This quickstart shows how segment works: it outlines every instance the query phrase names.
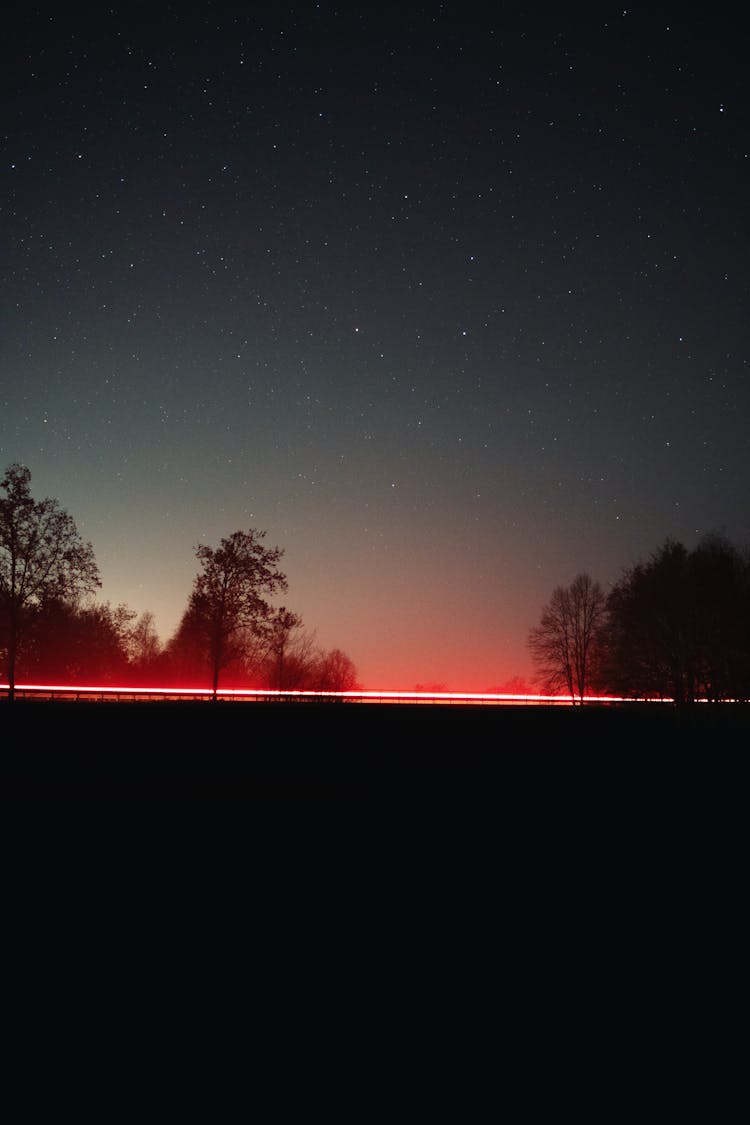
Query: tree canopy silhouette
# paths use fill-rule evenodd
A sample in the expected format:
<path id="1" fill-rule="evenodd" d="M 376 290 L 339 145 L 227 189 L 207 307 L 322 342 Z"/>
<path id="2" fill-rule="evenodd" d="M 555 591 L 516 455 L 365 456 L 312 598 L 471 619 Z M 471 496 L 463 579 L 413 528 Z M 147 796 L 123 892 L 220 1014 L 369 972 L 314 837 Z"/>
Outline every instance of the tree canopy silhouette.
<path id="1" fill-rule="evenodd" d="M 265 597 L 287 589 L 287 578 L 277 567 L 284 553 L 278 547 L 268 548 L 264 545 L 265 532 L 251 529 L 247 532 L 237 531 L 221 541 L 218 548 L 200 545 L 195 552 L 203 570 L 196 578 L 181 628 L 194 637 L 210 666 L 214 699 L 217 693 L 220 673 L 231 661 L 241 657 L 247 644 L 247 635 L 269 619 L 273 611 Z"/>
<path id="2" fill-rule="evenodd" d="M 690 703 L 699 697 L 709 699 L 747 699 L 750 694 L 750 560 L 721 535 L 706 535 L 692 552 L 678 541 L 666 540 L 648 560 L 628 569 L 609 594 L 606 673 L 613 690 L 625 695 L 657 695 L 673 698 L 677 704 Z"/>
<path id="3" fill-rule="evenodd" d="M 50 601 L 36 611 L 25 640 L 19 672 L 39 683 L 94 684 L 100 685 L 127 682 L 130 674 L 128 647 L 131 624 L 135 614 L 122 605 L 113 608 L 108 604 L 75 604 L 64 601 Z"/>
<path id="4" fill-rule="evenodd" d="M 34 500 L 30 491 L 31 472 L 27 467 L 14 462 L 7 468 L 0 484 L 5 496 L 0 498 L 0 612 L 2 623 L 2 643 L 5 653 L 9 700 L 14 698 L 18 655 L 27 633 L 28 626 L 35 613 L 54 602 L 74 603 L 101 584 L 91 544 L 82 541 L 72 518 L 61 508 L 57 499 Z"/>

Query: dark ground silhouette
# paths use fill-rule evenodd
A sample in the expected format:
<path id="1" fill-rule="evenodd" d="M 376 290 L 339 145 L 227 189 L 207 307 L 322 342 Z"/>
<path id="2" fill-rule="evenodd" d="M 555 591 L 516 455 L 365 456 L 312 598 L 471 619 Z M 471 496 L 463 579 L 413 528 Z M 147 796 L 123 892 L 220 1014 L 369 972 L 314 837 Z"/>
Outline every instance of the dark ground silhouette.
<path id="1" fill-rule="evenodd" d="M 628 791 L 679 789 L 704 771 L 734 764 L 750 733 L 750 708 L 743 705 L 698 706 L 681 712 L 664 705 L 584 708 L 325 703 L 167 703 L 35 702 L 0 703 L 3 800 L 194 800 L 201 801 L 426 799 L 510 802 L 514 790 L 551 803 L 597 784 L 623 800 Z"/>

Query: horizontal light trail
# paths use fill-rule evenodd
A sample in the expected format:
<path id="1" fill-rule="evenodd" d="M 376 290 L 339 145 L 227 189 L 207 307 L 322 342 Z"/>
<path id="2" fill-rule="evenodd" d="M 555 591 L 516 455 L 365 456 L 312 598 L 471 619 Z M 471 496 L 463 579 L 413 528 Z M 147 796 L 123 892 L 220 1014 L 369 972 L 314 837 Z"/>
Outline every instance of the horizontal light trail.
<path id="1" fill-rule="evenodd" d="M 346 691 L 342 692 L 223 689 L 216 693 L 216 700 L 238 702 L 321 702 L 330 701 L 376 703 L 511 705 L 544 705 L 567 706 L 579 705 L 578 697 L 534 694 L 396 691 Z M 15 686 L 16 699 L 96 700 L 124 702 L 151 701 L 203 701 L 215 699 L 210 689 L 200 688 L 114 686 L 55 684 L 20 684 Z M 632 699 L 615 696 L 585 696 L 583 703 L 614 704 L 646 702 L 661 703 L 673 703 L 672 699 Z M 0 691 L 8 692 L 9 684 L 0 684 Z"/>

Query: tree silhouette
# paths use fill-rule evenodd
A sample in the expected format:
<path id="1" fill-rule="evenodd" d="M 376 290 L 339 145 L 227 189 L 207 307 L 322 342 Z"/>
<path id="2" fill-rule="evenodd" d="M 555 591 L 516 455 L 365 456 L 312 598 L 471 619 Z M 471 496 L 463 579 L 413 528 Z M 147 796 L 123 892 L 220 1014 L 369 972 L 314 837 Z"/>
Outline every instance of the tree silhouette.
<path id="1" fill-rule="evenodd" d="M 128 633 L 135 614 L 122 605 L 112 608 L 109 604 L 79 605 L 66 601 L 48 601 L 35 612 L 25 636 L 24 653 L 20 664 L 25 675 L 31 675 L 36 681 L 45 683 L 110 684 L 124 681 L 128 674 Z"/>
<path id="2" fill-rule="evenodd" d="M 741 552 L 723 535 L 711 533 L 701 539 L 690 557 L 691 586 L 696 609 L 698 649 L 697 658 L 697 686 L 701 696 L 714 701 L 731 698 L 747 700 L 750 696 L 750 555 Z"/>
<path id="3" fill-rule="evenodd" d="M 651 557 L 647 563 L 640 563 L 629 570 L 611 592 L 608 601 L 608 679 L 621 694 L 639 696 L 653 694 L 672 697 L 679 703 L 693 698 L 695 693 L 694 645 L 691 637 L 695 624 L 688 579 L 688 552 L 682 543 L 668 539 Z"/>
<path id="4" fill-rule="evenodd" d="M 0 616 L 2 623 L 2 643 L 5 653 L 9 701 L 14 699 L 18 657 L 31 619 L 44 606 L 54 602 L 76 603 L 81 597 L 92 592 L 100 583 L 92 547 L 81 540 L 73 520 L 60 506 L 56 499 L 33 500 L 30 491 L 31 474 L 27 467 L 14 462 L 7 468 L 0 485 L 6 494 L 0 501 Z"/>
<path id="5" fill-rule="evenodd" d="M 130 627 L 127 632 L 126 639 L 130 675 L 139 679 L 146 681 L 153 676 L 159 664 L 163 649 L 156 629 L 154 613 L 145 610 Z"/>
<path id="6" fill-rule="evenodd" d="M 312 638 L 304 632 L 301 617 L 282 606 L 276 610 L 262 627 L 264 645 L 266 656 L 264 662 L 265 679 L 269 687 L 276 690 L 300 690 L 305 688 L 309 680 L 312 661 Z"/>
<path id="7" fill-rule="evenodd" d="M 669 539 L 646 560 L 629 569 L 613 588 L 608 599 L 607 678 L 613 689 L 624 695 L 658 695 L 671 698 L 678 704 L 689 704 L 699 697 L 711 699 L 747 698 L 750 693 L 750 566 L 747 559 L 722 536 L 710 535 L 703 538 L 692 553 L 681 543 Z"/>
<path id="8" fill-rule="evenodd" d="M 321 652 L 316 663 L 314 685 L 317 690 L 338 692 L 356 690 L 360 688 L 356 667 L 354 663 L 348 655 L 338 648 Z"/>
<path id="9" fill-rule="evenodd" d="M 581 703 L 591 684 L 596 651 L 604 621 L 606 599 L 601 587 L 585 573 L 580 573 L 569 587 L 556 587 L 548 604 L 544 607 L 539 624 L 530 630 L 528 643 L 532 658 L 547 690 L 554 694 L 562 688 Z"/>
<path id="10" fill-rule="evenodd" d="M 284 552 L 278 548 L 266 548 L 263 543 L 266 532 L 251 529 L 247 532 L 239 531 L 221 540 L 218 548 L 200 545 L 195 552 L 203 570 L 196 578 L 181 629 L 195 639 L 210 666 L 213 697 L 217 694 L 220 673 L 231 661 L 241 658 L 247 645 L 247 632 L 255 630 L 270 618 L 273 609 L 263 596 L 287 589 L 286 576 L 277 568 Z"/>

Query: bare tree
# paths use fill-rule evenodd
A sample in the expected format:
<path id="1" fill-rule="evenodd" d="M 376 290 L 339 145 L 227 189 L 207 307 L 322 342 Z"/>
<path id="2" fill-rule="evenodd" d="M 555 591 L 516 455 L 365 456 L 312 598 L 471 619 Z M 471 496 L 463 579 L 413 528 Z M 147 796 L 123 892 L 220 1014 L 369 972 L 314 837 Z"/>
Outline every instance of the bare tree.
<path id="1" fill-rule="evenodd" d="M 284 552 L 278 548 L 266 548 L 263 543 L 265 532 L 251 529 L 247 532 L 239 531 L 222 540 L 218 548 L 201 545 L 195 551 L 203 570 L 196 578 L 183 623 L 197 639 L 210 664 L 214 699 L 217 693 L 220 671 L 231 662 L 242 657 L 248 630 L 252 630 L 270 618 L 273 609 L 263 596 L 287 589 L 287 578 L 277 567 Z"/>
<path id="2" fill-rule="evenodd" d="M 572 698 L 581 702 L 590 686 L 596 648 L 604 622 L 606 599 L 601 587 L 585 573 L 580 573 L 569 587 L 556 587 L 548 604 L 544 607 L 539 624 L 530 630 L 528 643 L 532 658 L 547 690 L 553 693 L 565 688 Z"/>
<path id="3" fill-rule="evenodd" d="M 269 687 L 278 690 L 298 690 L 305 687 L 310 673 L 313 638 L 305 633 L 301 617 L 282 606 L 274 612 L 266 624 L 262 627 L 266 653 L 264 662 L 265 670 L 265 678 Z"/>
<path id="4" fill-rule="evenodd" d="M 149 677 L 155 668 L 163 650 L 161 642 L 156 628 L 154 613 L 145 610 L 130 627 L 127 634 L 127 649 L 131 674 Z"/>
<path id="5" fill-rule="evenodd" d="M 82 542 L 72 518 L 51 498 L 35 502 L 30 493 L 31 473 L 25 466 L 15 463 L 7 468 L 0 485 L 6 494 L 0 501 L 0 611 L 3 629 L 2 643 L 5 650 L 9 701 L 14 699 L 17 661 L 29 620 L 43 605 L 55 602 L 74 603 L 101 584 L 91 544 Z"/>
<path id="6" fill-rule="evenodd" d="M 315 634 L 306 630 L 301 617 L 282 606 L 264 623 L 254 630 L 249 649 L 251 663 L 247 662 L 246 667 L 260 677 L 267 686 L 277 690 L 338 692 L 358 688 L 357 671 L 351 659 L 339 649 L 323 650 L 315 646 Z"/>
<path id="7" fill-rule="evenodd" d="M 338 648 L 327 651 L 323 651 L 319 654 L 316 667 L 315 686 L 317 690 L 338 692 L 356 690 L 360 688 L 356 666 L 349 656 Z"/>

